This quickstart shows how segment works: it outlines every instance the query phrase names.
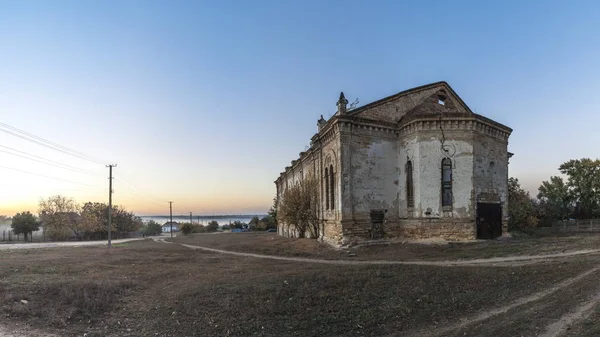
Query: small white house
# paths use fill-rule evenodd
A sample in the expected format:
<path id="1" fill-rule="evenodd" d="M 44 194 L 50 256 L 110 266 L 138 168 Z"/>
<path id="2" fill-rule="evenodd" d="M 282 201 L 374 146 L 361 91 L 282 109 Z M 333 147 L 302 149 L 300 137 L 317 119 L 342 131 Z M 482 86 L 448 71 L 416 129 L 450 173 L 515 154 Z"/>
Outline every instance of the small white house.
<path id="1" fill-rule="evenodd" d="M 179 232 L 180 230 L 179 224 L 176 222 L 166 222 L 162 227 L 162 232 L 165 233 L 170 233 L 171 231 L 171 227 L 173 232 Z M 172 227 L 171 225 L 172 223 Z"/>

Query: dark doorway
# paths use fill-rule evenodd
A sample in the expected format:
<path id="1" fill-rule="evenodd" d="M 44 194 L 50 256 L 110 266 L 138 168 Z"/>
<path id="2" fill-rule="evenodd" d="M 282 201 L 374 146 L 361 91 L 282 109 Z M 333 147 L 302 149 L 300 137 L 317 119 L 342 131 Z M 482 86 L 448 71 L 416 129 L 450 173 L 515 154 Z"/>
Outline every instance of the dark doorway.
<path id="1" fill-rule="evenodd" d="M 383 210 L 371 210 L 370 212 L 371 228 L 371 239 L 382 239 L 384 236 L 384 226 L 385 211 Z"/>
<path id="2" fill-rule="evenodd" d="M 496 203 L 477 203 L 477 239 L 493 239 L 502 235 L 502 209 L 500 204 Z"/>

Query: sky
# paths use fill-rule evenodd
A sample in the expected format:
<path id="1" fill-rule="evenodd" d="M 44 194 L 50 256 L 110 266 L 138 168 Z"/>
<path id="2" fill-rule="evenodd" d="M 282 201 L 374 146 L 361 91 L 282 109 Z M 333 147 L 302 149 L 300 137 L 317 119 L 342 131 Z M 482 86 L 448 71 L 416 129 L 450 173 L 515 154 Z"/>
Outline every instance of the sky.
<path id="1" fill-rule="evenodd" d="M 515 153 L 510 162 L 510 174 L 535 195 L 540 182 L 558 174 L 558 165 L 572 158 L 599 158 L 600 87 L 600 1 L 314 1 L 227 1 L 0 1 L 0 122 L 82 153 L 84 158 L 65 154 L 0 131 L 0 215 L 29 210 L 36 213 L 38 200 L 58 193 L 82 201 L 108 201 L 108 164 L 115 164 L 113 202 L 139 214 L 167 214 L 172 200 L 174 214 L 220 214 L 265 213 L 271 205 L 278 174 L 307 147 L 320 115 L 332 116 L 340 90 L 351 102 L 358 97 L 361 105 L 412 87 L 443 80 L 448 82 L 472 110 L 513 128 L 508 150 Z M 52 160 L 54 167 L 7 153 L 15 150 Z"/>

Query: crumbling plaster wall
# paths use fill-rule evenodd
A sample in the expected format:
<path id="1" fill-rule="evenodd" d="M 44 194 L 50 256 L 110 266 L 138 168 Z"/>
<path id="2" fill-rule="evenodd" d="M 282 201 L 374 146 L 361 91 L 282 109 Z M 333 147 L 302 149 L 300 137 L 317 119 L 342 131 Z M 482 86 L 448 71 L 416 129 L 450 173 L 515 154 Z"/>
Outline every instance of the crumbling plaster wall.
<path id="1" fill-rule="evenodd" d="M 357 134 L 352 137 L 351 179 L 352 183 L 352 205 L 354 220 L 370 220 L 370 210 L 374 209 L 385 210 L 395 218 L 397 213 L 398 205 L 398 179 L 399 175 L 397 141 L 393 139 L 361 134 Z"/>
<path id="2" fill-rule="evenodd" d="M 479 132 L 475 134 L 474 153 L 475 158 L 474 165 L 474 192 L 475 202 L 483 202 L 500 203 L 502 207 L 503 225 L 507 227 L 508 209 L 508 164 L 507 141 Z M 503 231 L 508 230 L 505 227 Z"/>
<path id="3" fill-rule="evenodd" d="M 418 179 L 414 181 L 418 188 L 418 194 L 415 194 L 415 216 L 425 218 L 432 217 L 473 218 L 475 214 L 473 207 L 473 154 L 472 133 L 466 133 L 462 131 L 446 131 L 444 147 L 448 149 L 447 154 L 442 151 L 439 132 L 419 132 L 418 139 L 419 155 L 416 159 L 415 167 L 418 171 Z M 442 161 L 447 156 L 452 160 L 452 206 L 445 210 L 442 206 L 441 187 Z M 430 210 L 430 214 L 425 214 Z"/>

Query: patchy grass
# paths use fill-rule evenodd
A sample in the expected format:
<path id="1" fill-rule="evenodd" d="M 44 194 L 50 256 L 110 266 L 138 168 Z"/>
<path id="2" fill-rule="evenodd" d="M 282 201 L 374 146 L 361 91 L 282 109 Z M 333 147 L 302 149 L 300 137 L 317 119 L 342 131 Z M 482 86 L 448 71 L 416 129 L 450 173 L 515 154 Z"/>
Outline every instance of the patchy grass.
<path id="1" fill-rule="evenodd" d="M 234 257 L 192 250 L 173 244 L 157 243 L 147 240 L 109 249 L 99 247 L 86 247 L 4 252 L 0 277 L 0 315 L 13 322 L 26 322 L 64 336 L 88 335 L 102 336 L 295 336 L 410 335 L 411 331 L 438 326 L 495 307 L 505 305 L 513 300 L 544 288 L 589 269 L 597 262 L 589 257 L 524 266 L 495 268 L 487 267 L 353 266 L 337 266 Z"/>
<path id="2" fill-rule="evenodd" d="M 541 235 L 522 237 L 511 239 L 477 241 L 473 242 L 439 243 L 408 243 L 392 242 L 383 245 L 361 246 L 349 250 L 357 256 L 350 257 L 347 251 L 340 250 L 312 239 L 300 239 L 286 238 L 279 236 L 275 233 L 264 233 L 237 233 L 197 234 L 173 239 L 171 241 L 226 250 L 272 255 L 329 259 L 382 260 L 445 260 L 468 259 L 497 257 L 519 255 L 535 255 L 559 253 L 588 249 L 600 249 L 600 234 L 592 233 L 565 235 L 551 235 L 545 232 Z"/>

